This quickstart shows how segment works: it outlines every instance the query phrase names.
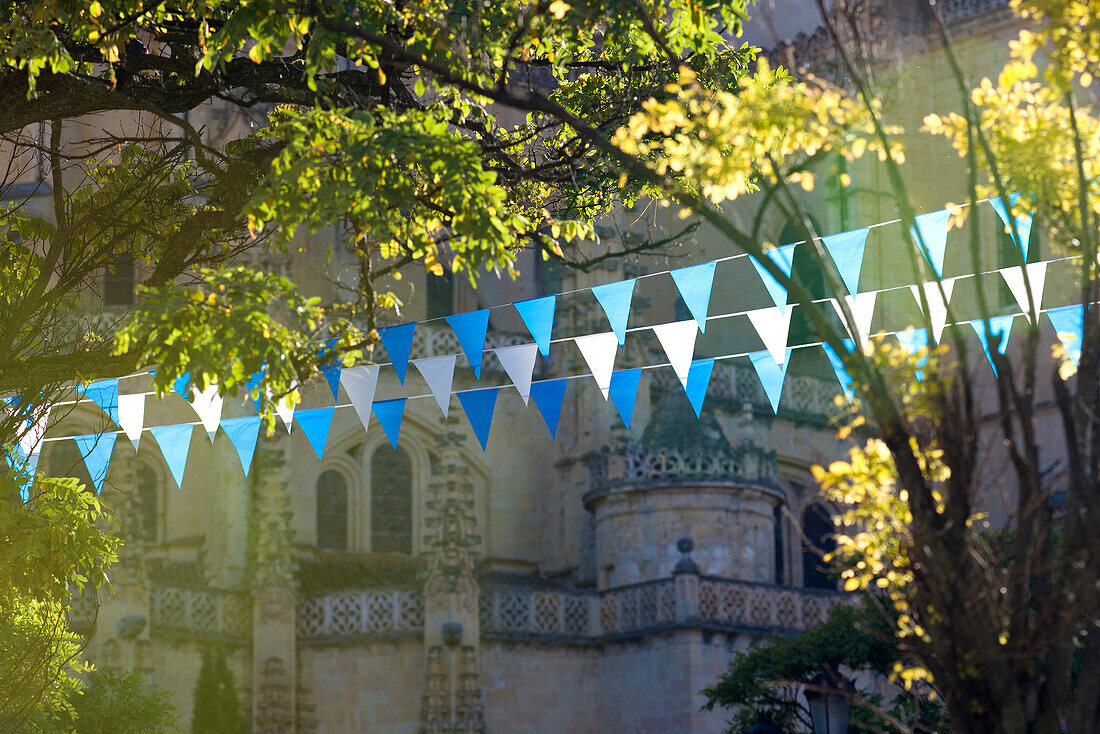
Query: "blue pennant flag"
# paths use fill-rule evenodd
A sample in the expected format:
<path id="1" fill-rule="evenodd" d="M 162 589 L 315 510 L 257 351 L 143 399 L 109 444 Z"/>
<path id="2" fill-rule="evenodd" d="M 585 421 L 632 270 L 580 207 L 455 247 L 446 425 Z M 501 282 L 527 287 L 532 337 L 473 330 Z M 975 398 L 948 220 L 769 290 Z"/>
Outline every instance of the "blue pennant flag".
<path id="1" fill-rule="evenodd" d="M 619 346 L 625 343 L 625 335 L 636 279 L 629 279 L 593 287 L 590 290 L 602 307 L 613 331 L 618 339 Z"/>
<path id="2" fill-rule="evenodd" d="M 499 387 L 490 387 L 471 390 L 460 391 L 456 393 L 479 442 L 484 452 L 486 448 Z"/>
<path id="3" fill-rule="evenodd" d="M 179 424 L 151 427 L 150 432 L 160 448 L 163 457 L 177 485 L 181 490 L 194 426 L 190 424 Z"/>
<path id="4" fill-rule="evenodd" d="M 308 410 L 300 410 L 295 412 L 294 417 L 296 424 L 305 434 L 318 459 L 322 459 L 335 407 L 330 407 Z"/>
<path id="5" fill-rule="evenodd" d="M 716 266 L 714 261 L 693 266 L 672 270 L 671 274 L 682 298 L 699 327 L 700 333 L 705 333 L 707 316 L 710 302 Z"/>
<path id="6" fill-rule="evenodd" d="M 555 440 L 565 393 L 569 381 L 565 378 L 554 379 L 532 382 L 530 389 L 530 396 L 534 401 L 551 435 L 552 440 Z"/>
<path id="7" fill-rule="evenodd" d="M 237 453 L 245 476 L 249 474 L 257 445 L 261 422 L 261 416 L 244 416 L 235 418 L 222 419 L 220 424 L 221 428 L 226 434 Z"/>
<path id="8" fill-rule="evenodd" d="M 416 322 L 410 322 L 380 329 L 379 333 L 382 343 L 402 385 L 404 383 L 414 335 Z"/>
<path id="9" fill-rule="evenodd" d="M 1062 344 L 1068 357 L 1076 367 L 1079 363 L 1082 346 L 1084 326 L 1084 305 L 1074 305 L 1050 309 L 1046 313 L 1057 334 L 1058 339 Z"/>
<path id="10" fill-rule="evenodd" d="M 464 313 L 445 317 L 454 332 L 474 372 L 476 378 L 480 380 L 482 361 L 489 316 L 489 309 L 484 309 L 477 311 Z"/>
<path id="11" fill-rule="evenodd" d="M 921 350 L 929 347 L 929 340 L 927 330 L 923 328 L 912 328 L 896 332 L 895 335 L 901 346 L 907 353 L 911 355 L 915 354 Z M 923 370 L 917 369 L 915 372 L 915 376 L 918 382 L 923 381 L 924 375 Z M 917 362 L 918 366 L 924 366 L 927 362 L 927 355 Z"/>
<path id="12" fill-rule="evenodd" d="M 20 497 L 24 505 L 29 499 L 30 489 L 33 483 L 37 466 L 40 458 L 40 452 L 36 451 L 29 456 L 26 455 L 18 444 L 12 444 L 4 457 L 11 468 L 15 472 L 23 471 L 27 476 L 26 482 L 19 484 Z M 9 405 L 14 404 L 9 401 Z"/>
<path id="13" fill-rule="evenodd" d="M 334 400 L 338 400 L 340 378 L 342 371 L 342 366 L 335 362 L 321 368 L 322 371 L 333 395 Z"/>
<path id="14" fill-rule="evenodd" d="M 627 429 L 630 427 L 638 389 L 642 372 L 641 368 L 614 371 L 610 377 L 609 396 Z"/>
<path id="15" fill-rule="evenodd" d="M 989 330 L 992 336 L 998 340 L 997 350 L 1000 354 L 1005 355 L 1010 335 L 1014 314 L 989 317 Z M 997 370 L 990 352 L 990 346 L 986 337 L 984 320 L 978 319 L 970 322 L 981 343 L 982 347 L 996 376 Z"/>
<path id="16" fill-rule="evenodd" d="M 98 405 L 110 418 L 117 426 L 119 419 L 118 407 L 119 385 L 119 379 L 110 379 L 90 383 L 84 390 L 84 396 Z"/>
<path id="17" fill-rule="evenodd" d="M 853 381 L 844 364 L 842 359 L 832 347 L 827 343 L 823 343 L 822 347 L 839 382 L 849 403 L 852 401 L 854 394 L 852 386 Z"/>
<path id="18" fill-rule="evenodd" d="M 823 237 L 822 241 L 841 277 L 850 295 L 855 295 L 858 291 L 858 286 L 869 228 L 864 228 L 857 230 Z"/>
<path id="19" fill-rule="evenodd" d="M 1027 213 L 1014 217 L 1017 234 L 1013 234 L 1013 238 L 1021 251 L 1023 259 L 1026 262 L 1028 256 L 1033 217 Z M 1008 209 L 1000 197 L 996 197 L 988 200 L 1009 232 L 1012 233 Z M 1018 198 L 1019 194 L 1013 194 L 1009 196 L 1010 206 L 1014 204 Z"/>
<path id="20" fill-rule="evenodd" d="M 514 302 L 514 306 L 530 332 L 544 357 L 548 357 L 553 326 L 557 296 L 556 294 L 543 297 Z"/>
<path id="21" fill-rule="evenodd" d="M 186 400 L 190 400 L 190 385 L 191 381 L 189 372 L 185 372 L 174 380 L 173 389 L 178 395 Z"/>
<path id="22" fill-rule="evenodd" d="M 110 462 L 115 442 L 117 438 L 117 433 L 109 432 L 108 433 L 73 436 L 80 452 L 84 459 L 85 465 L 96 489 L 96 493 L 100 494 Z"/>
<path id="23" fill-rule="evenodd" d="M 693 360 L 690 367 L 685 387 L 688 398 L 697 416 L 700 417 L 701 410 L 710 381 L 714 363 L 714 358 Z"/>
<path id="24" fill-rule="evenodd" d="M 911 229 L 911 233 L 918 246 L 923 248 L 923 253 L 938 277 L 942 277 L 946 249 L 947 227 L 950 217 L 950 211 L 942 210 L 915 216 L 915 227 Z"/>
<path id="25" fill-rule="evenodd" d="M 766 350 L 750 353 L 749 357 L 773 409 L 773 413 L 777 413 L 780 400 L 787 367 L 790 363 L 791 349 L 787 348 L 783 365 L 778 365 L 770 352 Z"/>
<path id="26" fill-rule="evenodd" d="M 260 383 L 266 374 L 266 365 L 250 377 L 246 382 L 246 388 L 250 395 L 255 391 L 257 391 Z M 261 408 L 261 400 L 257 392 L 257 397 L 253 398 L 253 402 L 258 413 Z"/>
<path id="27" fill-rule="evenodd" d="M 750 260 L 760 276 L 775 305 L 781 309 L 785 307 L 787 300 L 787 289 L 758 262 L 756 258 L 750 257 Z M 787 244 L 764 252 L 766 256 L 783 271 L 785 275 L 789 278 L 792 270 L 794 251 L 797 244 Z"/>
<path id="28" fill-rule="evenodd" d="M 373 402 L 372 411 L 381 425 L 394 450 L 397 449 L 406 398 L 400 398 Z"/>

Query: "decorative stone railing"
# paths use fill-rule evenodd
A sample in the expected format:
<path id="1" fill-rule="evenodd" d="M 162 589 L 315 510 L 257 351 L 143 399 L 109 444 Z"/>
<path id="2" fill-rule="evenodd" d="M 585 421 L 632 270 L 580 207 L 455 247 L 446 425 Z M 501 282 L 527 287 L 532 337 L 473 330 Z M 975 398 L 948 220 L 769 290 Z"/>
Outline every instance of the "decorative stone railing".
<path id="1" fill-rule="evenodd" d="M 150 632 L 195 637 L 213 638 L 242 642 L 250 639 L 252 611 L 248 596 L 243 593 L 223 590 L 162 587 L 154 587 L 151 592 L 150 607 Z"/>
<path id="2" fill-rule="evenodd" d="M 479 600 L 480 627 L 483 633 L 495 633 L 511 635 L 582 639 L 598 635 L 596 597 L 590 594 L 497 587 L 481 589 Z"/>
<path id="3" fill-rule="evenodd" d="M 720 625 L 746 629 L 798 632 L 815 628 L 825 621 L 831 607 L 844 602 L 845 597 L 835 592 L 756 584 L 711 577 L 700 577 L 698 584 L 698 617 L 702 620 Z"/>
<path id="4" fill-rule="evenodd" d="M 835 592 L 776 586 L 685 574 L 680 576 L 595 593 L 498 587 L 482 589 L 479 604 L 481 630 L 483 634 L 509 637 L 571 640 L 577 642 L 590 642 L 638 635 L 676 627 L 702 627 L 734 631 L 756 631 L 767 634 L 801 632 L 815 628 L 824 622 L 832 607 L 846 598 Z"/>
<path id="5" fill-rule="evenodd" d="M 299 599 L 297 605 L 297 634 L 299 638 L 326 639 L 417 632 L 423 628 L 423 601 L 419 592 L 410 590 L 371 590 L 333 593 Z"/>

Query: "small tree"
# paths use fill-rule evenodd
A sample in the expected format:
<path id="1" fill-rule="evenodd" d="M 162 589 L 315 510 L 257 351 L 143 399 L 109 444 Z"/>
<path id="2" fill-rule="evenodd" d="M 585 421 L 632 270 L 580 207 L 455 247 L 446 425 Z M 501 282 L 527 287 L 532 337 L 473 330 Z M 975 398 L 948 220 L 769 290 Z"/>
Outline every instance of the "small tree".
<path id="1" fill-rule="evenodd" d="M 160 734 L 170 731 L 176 720 L 175 709 L 168 701 L 168 693 L 164 691 L 146 692 L 146 680 L 139 673 L 103 668 L 95 671 L 89 675 L 87 684 L 81 693 L 71 696 L 71 703 L 76 719 L 72 734 L 101 734 L 106 731 L 115 734 Z"/>
<path id="2" fill-rule="evenodd" d="M 192 734 L 239 734 L 245 730 L 245 722 L 242 717 L 240 704 L 237 696 L 233 674 L 228 665 L 224 651 L 219 647 L 206 648 L 202 653 L 202 662 L 194 693 L 194 703 L 191 727 Z"/>

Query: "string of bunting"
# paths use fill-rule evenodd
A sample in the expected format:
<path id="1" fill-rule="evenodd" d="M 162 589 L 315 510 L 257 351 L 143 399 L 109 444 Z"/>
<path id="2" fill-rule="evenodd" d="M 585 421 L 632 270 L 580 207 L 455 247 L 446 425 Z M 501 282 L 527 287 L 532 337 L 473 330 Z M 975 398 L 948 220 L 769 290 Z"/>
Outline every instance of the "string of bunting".
<path id="1" fill-rule="evenodd" d="M 776 413 L 792 349 L 822 347 L 847 398 L 852 399 L 852 382 L 839 355 L 825 343 L 787 345 L 792 312 L 786 288 L 754 259 L 750 260 L 775 306 L 708 316 L 717 264 L 747 256 L 740 254 L 678 269 L 650 273 L 589 289 L 607 317 L 610 332 L 552 339 L 557 298 L 581 289 L 511 303 L 532 336 L 533 342 L 495 348 L 493 353 L 526 406 L 532 397 L 554 439 L 569 380 L 591 377 L 629 429 L 642 371 L 671 366 L 698 417 L 716 361 L 748 357 Z M 447 416 L 452 394 L 457 396 L 483 451 L 486 447 L 500 385 L 452 391 L 457 354 L 411 358 L 416 326 L 435 319 L 380 328 L 380 338 L 391 362 L 344 368 L 335 363 L 322 370 L 337 405 L 298 411 L 282 400 L 275 411 L 289 432 L 296 423 L 318 456 L 322 458 L 335 409 L 353 408 L 366 431 L 373 412 L 392 446 L 397 449 L 406 400 L 432 397 Z M 956 281 L 999 272 L 1021 311 L 971 323 L 992 366 L 991 347 L 1005 353 L 1015 316 L 1031 317 L 1031 296 L 1038 311 L 1046 314 L 1074 364 L 1079 359 L 1085 307 L 1079 304 L 1040 310 L 1048 266 L 1060 258 L 948 278 L 942 277 L 950 213 L 945 210 L 917 216 L 914 234 L 939 281 L 860 292 L 858 286 L 869 229 L 898 220 L 821 238 L 848 292 L 844 297 L 858 330 L 845 342 L 848 349 L 867 341 L 878 295 L 908 288 L 921 309 L 923 294 L 936 343 L 941 338 Z M 77 389 L 82 399 L 95 403 L 120 430 L 73 436 L 45 437 L 49 408 L 34 410 L 10 462 L 21 461 L 28 474 L 35 472 L 43 443 L 74 439 L 97 491 L 101 491 L 118 434 L 124 433 L 137 451 L 143 431 L 151 433 L 177 485 L 182 486 L 194 426 L 201 424 L 212 444 L 220 427 L 232 443 L 246 476 L 250 469 L 260 431 L 260 415 L 222 418 L 223 399 L 214 385 L 200 392 L 185 375 L 176 380 L 174 391 L 191 403 L 199 421 L 161 426 L 144 427 L 145 393 L 119 394 L 119 378 L 93 382 Z M 637 279 L 669 273 L 692 320 L 627 328 Z M 695 342 L 709 321 L 739 316 L 747 317 L 766 348 L 694 360 Z M 481 376 L 490 309 L 445 317 L 478 381 Z M 552 379 L 533 381 L 537 352 L 548 358 L 551 343 L 574 342 L 590 371 Z M 652 330 L 669 362 L 615 370 L 615 360 L 628 332 Z M 375 400 L 380 369 L 390 366 L 403 386 L 410 362 L 427 383 L 430 394 Z M 903 347 L 913 353 L 931 343 L 926 330 L 907 328 L 893 333 Z M 771 249 L 765 254 L 790 278 L 796 242 Z M 1025 215 L 1014 218 L 1023 263 L 1027 262 L 1032 218 Z M 989 203 L 1008 228 L 1008 208 L 997 198 Z M 252 376 L 245 386 L 255 397 L 262 380 L 262 372 Z M 341 385 L 350 402 L 338 404 Z M 828 298 L 817 302 L 831 302 L 840 313 L 838 301 Z"/>

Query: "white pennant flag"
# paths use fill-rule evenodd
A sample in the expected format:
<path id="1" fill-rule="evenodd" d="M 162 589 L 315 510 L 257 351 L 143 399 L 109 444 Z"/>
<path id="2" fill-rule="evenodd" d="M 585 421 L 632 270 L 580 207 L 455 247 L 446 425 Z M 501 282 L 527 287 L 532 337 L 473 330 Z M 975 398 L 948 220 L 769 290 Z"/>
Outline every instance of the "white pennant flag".
<path id="1" fill-rule="evenodd" d="M 1029 297 L 1025 283 L 1023 270 L 1017 266 L 998 270 L 1009 288 L 1018 304 L 1021 311 L 1030 322 L 1031 317 Z M 1048 261 L 1026 264 L 1027 278 L 1031 285 L 1032 291 L 1035 297 L 1036 311 L 1040 308 L 1044 290 Z"/>
<path id="2" fill-rule="evenodd" d="M 133 445 L 135 451 L 139 451 L 139 444 L 143 428 L 145 401 L 145 393 L 126 395 L 120 394 L 118 398 L 118 408 L 119 424 Z"/>
<path id="3" fill-rule="evenodd" d="M 276 415 L 281 419 L 288 433 L 291 432 L 293 421 L 294 407 L 289 401 L 288 397 L 285 396 L 276 403 L 275 408 Z M 269 402 L 273 398 L 273 393 L 270 387 L 265 387 L 265 394 Z M 297 389 L 297 384 L 292 385 L 292 391 Z"/>
<path id="4" fill-rule="evenodd" d="M 363 365 L 357 367 L 345 369 L 341 372 L 340 381 L 352 403 L 354 409 L 366 431 L 368 425 L 380 368 L 379 365 Z"/>
<path id="5" fill-rule="evenodd" d="M 654 332 L 662 346 L 679 380 L 686 390 L 688 375 L 693 357 L 696 339 L 698 332 L 695 321 L 681 321 L 652 326 Z"/>
<path id="6" fill-rule="evenodd" d="M 852 334 L 849 329 L 849 335 L 861 345 L 868 341 L 870 330 L 877 298 L 877 291 L 854 294 L 843 297 L 855 321 L 857 334 Z M 847 331 L 847 324 L 844 319 L 839 303 L 834 299 L 832 303 Z"/>
<path id="7" fill-rule="evenodd" d="M 582 354 L 593 376 L 605 399 L 608 400 L 611 377 L 614 369 L 614 363 L 618 346 L 618 338 L 613 332 L 588 335 L 574 338 L 575 343 Z M 683 322 L 692 326 L 693 334 L 696 327 L 694 322 Z"/>
<path id="8" fill-rule="evenodd" d="M 923 283 L 922 287 L 929 306 L 929 316 L 933 329 L 934 341 L 939 342 L 946 323 L 948 303 L 951 297 L 956 278 L 943 278 L 939 284 L 932 282 Z M 921 306 L 920 292 L 917 285 L 910 285 L 909 287 L 919 307 Z M 938 287 L 942 283 L 943 293 L 943 298 Z"/>
<path id="9" fill-rule="evenodd" d="M 218 393 L 217 384 L 210 384 L 205 390 L 201 391 L 194 387 L 192 389 L 192 407 L 198 416 L 212 444 L 217 432 L 221 417 L 223 398 Z"/>
<path id="10" fill-rule="evenodd" d="M 528 405 L 533 370 L 538 349 L 537 344 L 531 343 L 494 349 L 498 360 L 513 383 L 525 405 Z"/>
<path id="11" fill-rule="evenodd" d="M 29 424 L 19 440 L 19 444 L 24 456 L 29 457 L 41 449 L 40 445 L 46 430 L 50 410 L 50 406 L 40 406 L 35 409 Z"/>
<path id="12" fill-rule="evenodd" d="M 425 380 L 444 416 L 448 416 L 456 355 L 445 355 L 436 357 L 411 360 Z"/>
<path id="13" fill-rule="evenodd" d="M 782 307 L 773 307 L 748 312 L 747 315 L 764 344 L 766 349 L 778 365 L 784 364 L 787 352 L 787 342 L 793 309 Z"/>

